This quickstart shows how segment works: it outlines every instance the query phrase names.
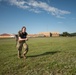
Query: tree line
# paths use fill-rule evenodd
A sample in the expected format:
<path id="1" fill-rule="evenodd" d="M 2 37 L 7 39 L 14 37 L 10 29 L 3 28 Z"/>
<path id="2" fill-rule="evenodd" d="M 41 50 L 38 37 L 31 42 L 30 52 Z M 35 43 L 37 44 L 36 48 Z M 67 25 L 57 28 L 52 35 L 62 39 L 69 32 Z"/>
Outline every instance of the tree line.
<path id="1" fill-rule="evenodd" d="M 60 35 L 60 36 L 67 37 L 71 37 L 76 36 L 76 32 L 72 33 L 64 32 L 61 34 Z"/>

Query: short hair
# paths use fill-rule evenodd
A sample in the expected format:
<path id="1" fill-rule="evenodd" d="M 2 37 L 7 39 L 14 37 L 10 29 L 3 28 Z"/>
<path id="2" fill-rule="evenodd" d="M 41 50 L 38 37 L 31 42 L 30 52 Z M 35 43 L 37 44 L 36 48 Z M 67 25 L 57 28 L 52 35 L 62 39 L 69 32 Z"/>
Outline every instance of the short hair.
<path id="1" fill-rule="evenodd" d="M 24 25 L 21 30 L 23 30 L 23 28 L 27 29 L 26 28 Z"/>

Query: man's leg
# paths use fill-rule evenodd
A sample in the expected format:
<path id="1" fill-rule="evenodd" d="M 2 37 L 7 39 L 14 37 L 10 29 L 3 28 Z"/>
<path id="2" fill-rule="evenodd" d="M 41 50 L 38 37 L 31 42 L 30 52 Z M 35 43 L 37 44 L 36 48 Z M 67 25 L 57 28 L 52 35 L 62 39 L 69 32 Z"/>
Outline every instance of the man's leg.
<path id="1" fill-rule="evenodd" d="M 23 45 L 25 51 L 23 53 L 24 58 L 26 58 L 26 55 L 28 51 L 28 46 L 25 42 Z"/>
<path id="2" fill-rule="evenodd" d="M 23 51 L 19 50 L 18 51 L 18 58 L 21 58 L 21 52 Z"/>
<path id="3" fill-rule="evenodd" d="M 17 48 L 18 46 L 18 58 L 21 58 L 22 46 L 23 48 L 23 43 L 18 43 Z"/>

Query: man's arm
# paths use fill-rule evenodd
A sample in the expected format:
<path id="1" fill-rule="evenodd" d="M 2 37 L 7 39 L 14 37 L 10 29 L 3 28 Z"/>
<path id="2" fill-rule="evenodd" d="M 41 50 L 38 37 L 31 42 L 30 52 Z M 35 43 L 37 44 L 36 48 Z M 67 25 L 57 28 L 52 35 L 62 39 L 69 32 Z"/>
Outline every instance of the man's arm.
<path id="1" fill-rule="evenodd" d="M 19 37 L 19 41 L 25 41 L 23 40 L 27 41 L 29 39 L 27 38 L 23 38 Z"/>

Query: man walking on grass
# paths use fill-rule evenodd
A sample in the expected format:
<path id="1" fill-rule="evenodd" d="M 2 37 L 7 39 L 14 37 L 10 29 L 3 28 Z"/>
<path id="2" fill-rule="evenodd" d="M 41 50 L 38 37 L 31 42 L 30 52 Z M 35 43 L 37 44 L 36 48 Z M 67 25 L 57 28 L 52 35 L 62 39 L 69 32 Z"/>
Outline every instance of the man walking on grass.
<path id="1" fill-rule="evenodd" d="M 28 40 L 27 36 L 26 27 L 24 25 L 22 28 L 18 33 L 18 41 L 17 45 L 18 51 L 18 58 L 23 58 L 21 57 L 26 58 L 26 55 L 28 51 L 28 46 L 26 42 Z M 24 48 L 23 56 L 21 53 L 22 53 L 22 48 Z"/>

